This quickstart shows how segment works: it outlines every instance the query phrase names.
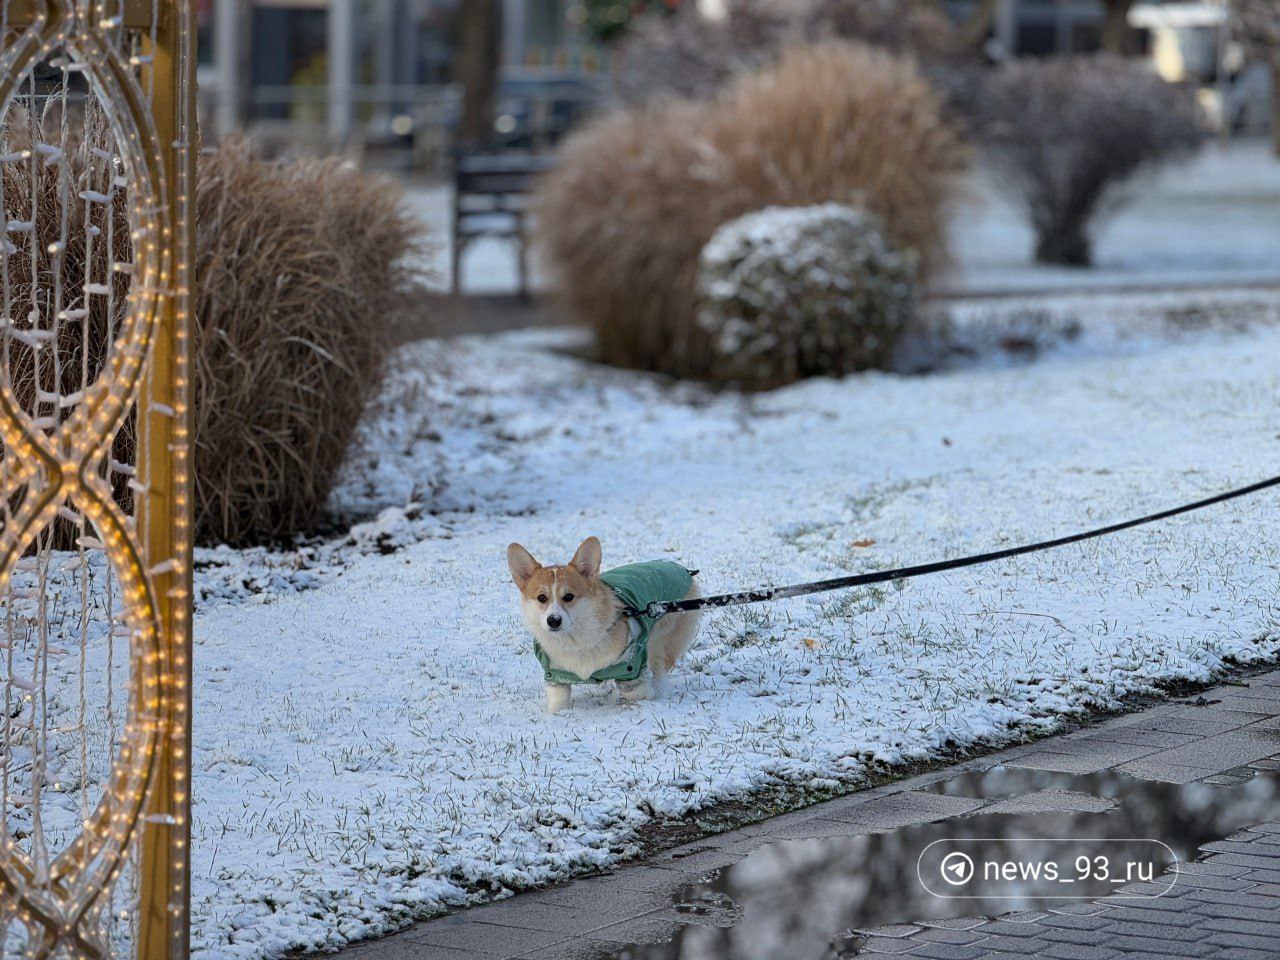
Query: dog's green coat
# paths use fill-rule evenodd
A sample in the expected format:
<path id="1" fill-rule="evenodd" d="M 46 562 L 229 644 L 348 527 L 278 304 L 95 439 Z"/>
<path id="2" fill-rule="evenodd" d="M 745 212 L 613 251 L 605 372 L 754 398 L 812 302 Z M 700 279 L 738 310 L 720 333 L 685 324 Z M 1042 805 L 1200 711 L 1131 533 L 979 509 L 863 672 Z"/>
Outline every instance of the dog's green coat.
<path id="1" fill-rule="evenodd" d="M 687 596 L 692 586 L 692 572 L 677 563 L 661 560 L 626 565 L 601 573 L 599 579 L 612 589 L 625 608 L 638 611 L 655 602 L 680 600 Z M 543 668 L 546 682 L 562 684 L 597 683 L 609 680 L 639 680 L 647 666 L 649 634 L 657 619 L 644 616 L 628 616 L 628 620 L 632 634 L 631 641 L 621 660 L 597 670 L 586 678 L 552 665 L 546 653 L 535 639 L 533 647 L 535 655 Z"/>

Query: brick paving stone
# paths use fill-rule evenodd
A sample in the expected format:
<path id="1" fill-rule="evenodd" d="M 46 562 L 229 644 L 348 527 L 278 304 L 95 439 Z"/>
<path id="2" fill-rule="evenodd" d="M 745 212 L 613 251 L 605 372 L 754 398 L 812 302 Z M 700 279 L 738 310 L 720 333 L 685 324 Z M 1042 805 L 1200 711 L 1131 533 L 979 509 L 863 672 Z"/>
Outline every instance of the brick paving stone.
<path id="1" fill-rule="evenodd" d="M 1051 907 L 1048 913 L 1057 914 L 1094 915 L 1103 912 L 1106 908 L 1105 904 L 1092 902 L 1081 902 Z"/>
<path id="2" fill-rule="evenodd" d="M 1054 960 L 1113 960 L 1123 955 L 1119 951 L 1105 946 L 1093 945 L 1067 944 L 1058 944 L 1048 948 L 1039 955 Z"/>
<path id="3" fill-rule="evenodd" d="M 838 815 L 842 822 L 881 829 L 929 822 L 972 813 L 987 804 L 987 800 L 977 798 L 911 791 L 903 791 L 874 804 L 865 804 Z"/>
<path id="4" fill-rule="evenodd" d="M 1191 717 L 1181 716 L 1177 717 L 1163 717 L 1155 719 L 1151 728 L 1166 732 L 1190 734 L 1201 738 L 1216 737 L 1229 731 L 1236 729 L 1239 725 L 1226 721 L 1215 722 L 1211 720 L 1203 720 Z"/>
<path id="5" fill-rule="evenodd" d="M 769 841 L 782 840 L 818 840 L 858 834 L 860 832 L 871 832 L 878 829 L 891 829 L 898 826 L 911 825 L 921 821 L 914 818 L 906 818 L 900 821 L 893 821 L 892 817 L 886 816 L 886 825 L 856 823 L 848 820 L 838 820 L 816 816 L 794 820 L 763 836 Z"/>
<path id="6" fill-rule="evenodd" d="M 583 941 L 576 940 L 537 949 L 521 954 L 515 960 L 561 960 L 568 955 L 578 960 L 609 960 L 631 945 L 619 942 L 615 943 L 604 941 Z"/>
<path id="7" fill-rule="evenodd" d="M 1227 917 L 1206 917 L 1205 921 L 1200 926 L 1205 929 L 1233 933 L 1246 933 L 1275 938 L 1280 936 L 1280 917 L 1273 922 L 1249 920 Z"/>
<path id="8" fill-rule="evenodd" d="M 1137 906 L 1157 910 L 1173 910 L 1184 909 L 1177 904 L 1184 889 L 1181 885 L 1186 878 L 1167 873 L 1161 876 L 1161 883 L 1143 884 L 1135 884 L 1139 889 L 1131 889 L 1129 885 L 1118 887 L 1111 898 L 1106 902 L 1120 906 Z"/>
<path id="9" fill-rule="evenodd" d="M 478 958 L 508 958 L 517 956 L 520 952 L 564 941 L 568 937 L 563 933 L 510 928 L 487 924 L 469 922 L 452 925 L 434 923 L 411 929 L 402 935 L 403 940 L 415 944 L 463 951 Z"/>
<path id="10" fill-rule="evenodd" d="M 1012 953 L 1022 957 L 1034 957 L 1051 945 L 1051 941 L 1039 937 L 1027 938 L 1020 938 L 992 935 L 978 945 L 984 952 L 990 952 L 998 954 Z"/>
<path id="11" fill-rule="evenodd" d="M 1252 883 L 1263 884 L 1280 883 L 1280 869 L 1249 869 L 1239 879 Z"/>
<path id="12" fill-rule="evenodd" d="M 1101 769 L 1146 755 L 1159 748 L 1153 748 L 1146 744 L 1127 744 L 1090 737 L 1085 737 L 1073 740 L 1060 740 L 1044 741 L 1045 750 L 1049 752 L 1072 755 L 1086 756 L 1092 761 L 1106 760 L 1105 766 L 1096 768 Z"/>
<path id="13" fill-rule="evenodd" d="M 632 918 L 627 920 L 601 927 L 584 935 L 590 940 L 600 940 L 633 944 L 649 944 L 669 941 L 680 925 L 679 921 L 668 916 L 659 916 L 655 913 Z"/>
<path id="14" fill-rule="evenodd" d="M 612 897 L 606 894 L 604 888 L 587 881 L 576 881 L 571 883 L 524 895 L 530 901 L 567 907 L 595 919 L 595 926 L 618 922 L 653 910 L 670 902 L 668 897 L 656 893 L 648 896 L 619 888 Z M 456 915 L 465 918 L 466 912 Z"/>
<path id="15" fill-rule="evenodd" d="M 821 804 L 814 807 L 787 814 L 745 827 L 740 831 L 735 831 L 757 843 L 771 841 L 777 839 L 792 839 L 803 833 L 803 829 L 806 825 L 817 823 L 829 831 L 833 830 L 830 819 L 824 817 L 824 813 L 828 808 L 828 804 Z"/>
<path id="16" fill-rule="evenodd" d="M 1162 900 L 1142 901 L 1142 907 L 1121 906 L 1108 909 L 1103 916 L 1111 920 L 1156 923 L 1177 927 L 1193 926 L 1199 918 L 1189 908 L 1187 903 L 1170 904 L 1168 910 L 1157 906 Z"/>
<path id="17" fill-rule="evenodd" d="M 1096 734 L 1094 738 L 1100 741 L 1138 746 L 1150 746 L 1153 753 L 1156 749 L 1180 746 L 1203 739 L 1200 736 L 1159 730 L 1135 726 L 1121 727 Z"/>
<path id="18" fill-rule="evenodd" d="M 1216 721 L 1230 722 L 1245 726 L 1269 720 L 1273 715 L 1266 712 L 1233 708 L 1220 705 L 1204 708 L 1206 718 Z"/>
<path id="19" fill-rule="evenodd" d="M 971 944 L 984 938 L 980 932 L 974 932 L 942 928 L 931 928 L 914 935 L 913 939 L 919 942 L 945 943 L 959 945 Z"/>
<path id="20" fill-rule="evenodd" d="M 1106 913 L 1101 914 L 1083 915 L 1074 915 L 1052 914 L 1040 921 L 1041 926 L 1068 929 L 1095 931 L 1107 926 L 1112 922 Z"/>
<path id="21" fill-rule="evenodd" d="M 1174 872 L 1180 875 L 1209 875 L 1230 878 L 1238 877 L 1248 871 L 1242 868 L 1209 860 L 1201 861 L 1181 862 L 1176 865 Z"/>
<path id="22" fill-rule="evenodd" d="M 920 926 L 925 928 L 932 927 L 943 928 L 955 930 L 969 930 L 989 924 L 991 921 L 985 917 L 963 917 L 959 918 L 950 918 L 920 921 Z"/>
<path id="23" fill-rule="evenodd" d="M 1169 881 L 1173 880 L 1173 889 L 1176 889 L 1177 877 L 1172 872 L 1161 876 L 1160 881 L 1129 883 L 1118 886 L 1114 889 L 1111 899 L 1117 898 L 1121 901 L 1132 900 L 1140 900 L 1144 902 L 1161 898 L 1172 892 Z"/>
<path id="24" fill-rule="evenodd" d="M 1236 891 L 1246 889 L 1255 884 L 1242 876 L 1233 878 L 1210 875 L 1188 874 L 1179 874 L 1175 884 L 1175 889 L 1182 890 L 1208 889 L 1226 891 Z"/>
<path id="25" fill-rule="evenodd" d="M 1085 751 L 1075 753 L 1055 751 L 1048 748 L 1022 756 L 1011 762 L 1010 766 L 1046 771 L 1079 774 L 1095 773 L 1112 767 L 1114 762 L 1104 757 Z M 1133 758 L 1142 757 L 1151 752 L 1145 748 L 1131 748 Z"/>
<path id="26" fill-rule="evenodd" d="M 1248 853 L 1224 853 L 1216 854 L 1214 858 L 1228 864 L 1244 866 L 1258 870 L 1269 870 L 1275 866 L 1280 866 L 1280 860 L 1274 857 L 1269 857 L 1262 853 L 1252 852 Z"/>
<path id="27" fill-rule="evenodd" d="M 1010 922 L 1004 919 L 995 921 L 983 928 L 983 932 L 990 935 L 999 935 L 1020 938 L 1029 938 L 1037 936 L 1042 928 L 1038 924 Z"/>
<path id="28" fill-rule="evenodd" d="M 1273 834 L 1280 834 L 1280 821 L 1266 822 L 1254 826 L 1250 828 L 1253 832 Z"/>
<path id="29" fill-rule="evenodd" d="M 1167 960 L 1174 957 L 1189 958 L 1211 957 L 1219 949 L 1204 942 L 1177 942 L 1166 940 L 1153 943 L 1150 938 L 1144 938 L 1128 936 L 1108 936 L 1104 942 L 1109 946 L 1122 952 L 1140 951 L 1149 952 L 1153 949 L 1158 949 Z"/>
<path id="30" fill-rule="evenodd" d="M 1210 768 L 1218 773 L 1259 759 L 1268 758 L 1280 752 L 1280 732 L 1275 731 L 1242 729 L 1232 731 L 1198 742 L 1164 750 L 1144 758 L 1149 762 L 1166 762 L 1173 765 L 1196 766 Z"/>
<path id="31" fill-rule="evenodd" d="M 358 943 L 342 952 L 342 956 L 351 960 L 466 960 L 474 956 L 466 951 L 440 947 L 431 947 L 409 941 L 401 937 L 390 937 L 367 943 Z"/>
<path id="32" fill-rule="evenodd" d="M 1011 923 L 1032 923 L 1040 920 L 1049 915 L 1048 910 L 1044 911 L 1021 911 L 1002 915 L 1001 919 Z"/>
<path id="33" fill-rule="evenodd" d="M 629 869 L 623 869 L 609 875 L 608 889 L 631 891 L 637 893 L 650 893 L 665 898 L 682 887 L 688 884 L 688 876 L 676 870 L 647 866 L 637 866 Z M 528 894 L 532 897 L 537 894 Z"/>
<path id="34" fill-rule="evenodd" d="M 862 947 L 861 954 L 874 955 L 895 955 L 902 954 L 915 949 L 917 945 L 913 940 L 898 940 L 878 938 L 869 941 Z"/>
<path id="35" fill-rule="evenodd" d="M 856 930 L 853 932 L 867 937 L 880 938 L 892 938 L 896 939 L 905 938 L 921 931 L 924 927 L 914 924 L 894 924 Z"/>
<path id="36" fill-rule="evenodd" d="M 1260 908 L 1227 903 L 1202 903 L 1194 907 L 1194 912 L 1204 916 L 1234 918 L 1244 920 L 1273 923 L 1276 936 L 1280 939 L 1280 911 L 1276 910 L 1274 904 Z"/>
<path id="37" fill-rule="evenodd" d="M 1055 943 L 1085 945 L 1097 943 L 1100 939 L 1098 931 L 1080 930 L 1065 928 L 1046 928 L 1041 933 L 1042 939 Z"/>
<path id="38" fill-rule="evenodd" d="M 686 880 L 712 874 L 740 860 L 742 855 L 730 847 L 708 847 L 689 852 L 678 858 L 667 857 L 659 860 L 656 864 L 678 873 Z"/>
<path id="39" fill-rule="evenodd" d="M 1104 932 L 1109 936 L 1114 935 L 1152 938 L 1158 940 L 1194 941 L 1207 938 L 1208 932 L 1196 926 L 1178 926 L 1156 922 L 1119 920 L 1106 927 Z"/>
<path id="40" fill-rule="evenodd" d="M 470 909 L 463 914 L 468 921 L 510 927 L 558 932 L 563 931 L 563 936 L 568 937 L 577 929 L 586 929 L 590 922 L 582 918 L 583 914 L 563 905 L 542 902 L 526 897 L 517 897 L 510 900 Z M 425 929 L 431 927 L 430 923 L 418 928 Z"/>
<path id="41" fill-rule="evenodd" d="M 1217 905 L 1230 905 L 1235 907 L 1252 908 L 1275 911 L 1280 908 L 1274 898 L 1256 894 L 1257 886 L 1240 891 L 1231 892 L 1208 890 L 1194 890 L 1186 892 L 1184 900 L 1193 901 L 1196 908 L 1204 908 L 1201 913 Z"/>
<path id="42" fill-rule="evenodd" d="M 1204 941 L 1208 944 L 1224 947 L 1236 947 L 1258 949 L 1276 949 L 1276 942 L 1274 937 L 1237 933 L 1214 933 Z"/>
<path id="43" fill-rule="evenodd" d="M 1266 846 L 1280 846 L 1280 835 L 1265 833 L 1259 833 L 1249 836 L 1249 842 Z"/>
<path id="44" fill-rule="evenodd" d="M 938 943 L 923 943 L 904 956 L 926 958 L 926 960 L 982 960 L 982 951 L 975 946 Z"/>
<path id="45" fill-rule="evenodd" d="M 1151 756 L 1119 765 L 1112 769 L 1118 772 L 1143 779 L 1176 784 L 1192 783 L 1219 771 L 1209 768 L 1170 764 L 1167 761 Z"/>
<path id="46" fill-rule="evenodd" d="M 1276 696 L 1275 689 L 1267 691 L 1245 691 L 1238 694 L 1233 693 L 1223 697 L 1223 704 L 1232 709 L 1239 709 L 1259 712 L 1274 715 L 1280 714 L 1280 696 Z"/>

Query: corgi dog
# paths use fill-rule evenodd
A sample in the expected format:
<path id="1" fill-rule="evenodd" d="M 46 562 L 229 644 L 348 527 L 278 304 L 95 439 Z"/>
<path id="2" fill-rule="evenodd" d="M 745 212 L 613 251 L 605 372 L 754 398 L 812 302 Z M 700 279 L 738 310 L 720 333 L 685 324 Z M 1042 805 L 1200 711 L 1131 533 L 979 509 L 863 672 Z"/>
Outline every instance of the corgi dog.
<path id="1" fill-rule="evenodd" d="M 625 614 L 626 604 L 617 591 L 627 574 L 648 567 L 677 572 L 673 582 L 689 586 L 682 596 L 660 596 L 652 599 L 677 600 L 700 596 L 693 572 L 665 561 L 631 566 L 601 574 L 602 552 L 600 541 L 594 535 L 583 541 L 568 564 L 543 566 L 521 544 L 511 543 L 506 551 L 510 573 L 521 594 L 520 604 L 523 620 L 536 641 L 546 672 L 546 710 L 553 715 L 572 704 L 572 684 L 557 680 L 568 674 L 583 682 L 605 668 L 619 663 L 638 648 L 632 646 L 639 628 Z M 616 679 L 616 686 L 623 699 L 634 701 L 652 698 L 664 679 L 695 640 L 700 614 L 696 610 L 665 615 L 648 627 L 647 666 L 634 680 Z"/>

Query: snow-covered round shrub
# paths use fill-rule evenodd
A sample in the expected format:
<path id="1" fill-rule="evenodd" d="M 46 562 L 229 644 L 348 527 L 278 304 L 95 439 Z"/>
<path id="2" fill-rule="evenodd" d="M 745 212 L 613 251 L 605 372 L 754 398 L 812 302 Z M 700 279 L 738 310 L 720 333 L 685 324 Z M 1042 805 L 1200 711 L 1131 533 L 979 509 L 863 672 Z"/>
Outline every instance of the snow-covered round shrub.
<path id="1" fill-rule="evenodd" d="M 916 256 L 896 250 L 886 240 L 878 218 L 843 204 L 828 203 L 801 207 L 769 207 L 735 219 L 719 228 L 702 252 L 699 265 L 697 323 L 710 339 L 708 379 L 755 389 L 770 388 L 811 376 L 837 376 L 884 365 L 916 306 Z"/>

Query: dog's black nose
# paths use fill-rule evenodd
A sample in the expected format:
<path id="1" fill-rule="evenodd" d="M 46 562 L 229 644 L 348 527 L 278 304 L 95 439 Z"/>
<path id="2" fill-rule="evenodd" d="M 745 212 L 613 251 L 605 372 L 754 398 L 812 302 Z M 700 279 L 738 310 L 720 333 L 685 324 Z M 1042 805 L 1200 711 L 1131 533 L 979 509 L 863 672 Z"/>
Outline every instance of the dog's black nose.
<path id="1" fill-rule="evenodd" d="M 549 614 L 546 619 L 546 623 L 549 629 L 554 630 L 558 630 L 561 626 L 563 621 L 561 616 L 556 614 Z"/>

